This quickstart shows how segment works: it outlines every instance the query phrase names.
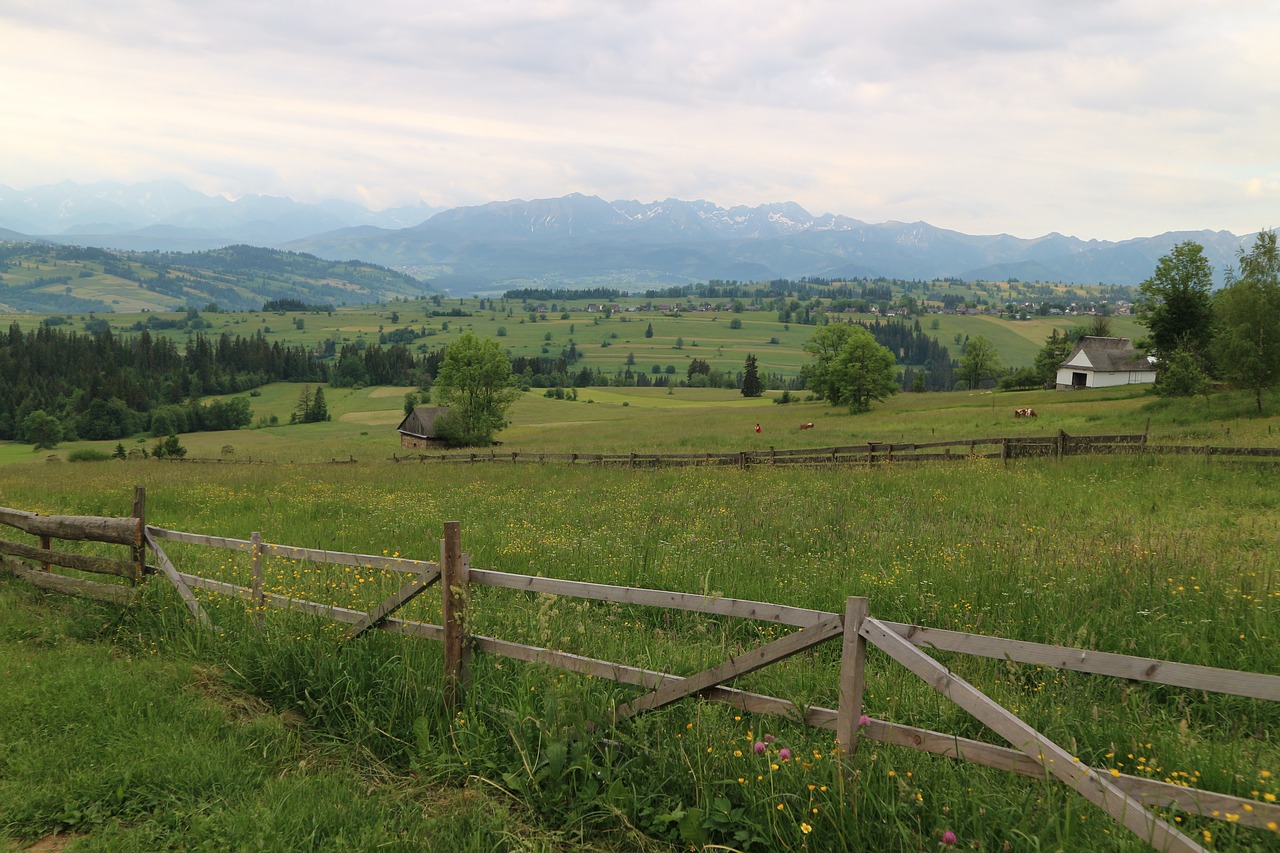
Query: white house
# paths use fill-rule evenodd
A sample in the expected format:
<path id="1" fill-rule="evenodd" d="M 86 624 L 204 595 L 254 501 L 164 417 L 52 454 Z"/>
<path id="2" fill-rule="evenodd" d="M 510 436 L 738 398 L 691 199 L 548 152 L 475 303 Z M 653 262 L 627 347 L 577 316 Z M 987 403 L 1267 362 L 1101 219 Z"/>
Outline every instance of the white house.
<path id="1" fill-rule="evenodd" d="M 1093 388 L 1152 383 L 1157 379 L 1153 359 L 1138 354 L 1129 339 L 1119 338 L 1084 336 L 1058 370 L 1056 378 L 1056 388 Z"/>

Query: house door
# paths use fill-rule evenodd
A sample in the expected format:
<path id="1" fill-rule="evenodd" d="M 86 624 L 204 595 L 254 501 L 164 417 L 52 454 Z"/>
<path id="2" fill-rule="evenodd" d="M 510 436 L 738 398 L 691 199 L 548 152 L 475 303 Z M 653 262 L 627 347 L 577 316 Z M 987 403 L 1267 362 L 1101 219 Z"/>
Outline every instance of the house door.
<path id="1" fill-rule="evenodd" d="M 1082 372 L 1072 372 L 1072 388 L 1083 388 L 1087 387 L 1087 374 Z"/>

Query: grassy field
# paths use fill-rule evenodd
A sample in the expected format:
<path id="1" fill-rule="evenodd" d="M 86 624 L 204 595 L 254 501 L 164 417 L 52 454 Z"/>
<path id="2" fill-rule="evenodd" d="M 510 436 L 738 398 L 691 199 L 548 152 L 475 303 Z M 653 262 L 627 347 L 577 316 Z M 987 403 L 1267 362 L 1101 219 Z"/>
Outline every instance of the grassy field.
<path id="1" fill-rule="evenodd" d="M 856 416 L 818 401 L 775 405 L 776 392 L 752 400 L 726 389 L 603 387 L 578 389 L 578 400 L 548 399 L 540 388 L 523 393 L 509 412 L 510 427 L 498 434 L 502 451 L 562 453 L 711 452 L 860 444 L 868 441 L 903 442 L 1051 434 L 1063 430 L 1072 435 L 1150 432 L 1151 440 L 1160 443 L 1237 446 L 1275 446 L 1280 440 L 1280 415 L 1255 416 L 1248 395 L 1222 391 L 1206 399 L 1164 400 L 1149 395 L 1142 386 L 1097 390 L 899 394 L 875 406 L 871 413 Z M 354 459 L 366 462 L 404 455 L 396 428 L 403 417 L 404 388 L 324 388 L 331 422 L 293 425 L 287 423 L 305 386 L 278 382 L 260 389 L 250 400 L 255 424 L 267 423 L 273 415 L 281 425 L 181 436 L 190 456 L 245 461 L 315 462 Z M 78 448 L 111 453 L 118 442 L 65 442 L 52 451 L 33 451 L 30 445 L 0 441 L 0 464 L 65 459 Z M 138 437 L 121 442 L 128 448 L 154 446 L 155 438 Z M 1037 419 L 1013 419 L 1014 408 L 1035 407 Z M 1264 398 L 1267 413 L 1280 412 L 1280 393 Z M 798 425 L 813 421 L 813 430 L 799 431 Z"/>
<path id="2" fill-rule="evenodd" d="M 761 600 L 839 612 L 847 595 L 867 595 L 874 616 L 947 628 L 1280 675 L 1280 540 L 1276 469 L 1183 458 L 1074 459 L 1001 465 L 982 461 L 863 470 L 612 470 L 559 467 L 394 465 L 380 460 L 394 452 L 401 388 L 332 392 L 333 423 L 184 438 L 194 453 L 225 443 L 282 458 L 358 456 L 360 465 L 176 466 L 144 461 L 0 467 L 2 503 L 42 513 L 126 515 L 131 484 L 146 485 L 150 523 L 196 532 L 366 553 L 433 558 L 444 520 L 459 519 L 474 567 Z M 928 850 L 948 831 L 978 850 L 1143 850 L 1088 804 L 1060 789 L 880 744 L 864 744 L 851 774 L 838 770 L 830 734 L 691 700 L 614 727 L 607 710 L 637 694 L 631 689 L 478 655 L 467 710 L 454 717 L 439 710 L 439 651 L 433 644 L 381 635 L 344 647 L 333 629 L 303 617 L 273 612 L 259 637 L 242 605 L 201 594 L 221 632 L 210 637 L 193 628 L 161 583 L 152 583 L 146 599 L 106 632 L 120 656 L 218 672 L 218 684 L 303 716 L 307 729 L 375 757 L 394 781 L 416 776 L 450 792 L 477 785 L 500 794 L 563 846 L 720 843 L 739 849 Z M 593 404 L 523 397 L 503 449 L 714 449 L 759 441 L 785 446 L 988 434 L 1142 431 L 1173 440 L 1273 444 L 1274 420 L 1248 417 L 1248 400 L 1230 394 L 1172 406 L 1128 390 L 1026 395 L 900 395 L 869 416 L 851 417 L 810 403 L 791 408 L 706 390 L 592 389 Z M 945 664 L 1094 766 L 1259 798 L 1280 795 L 1280 706 L 945 654 Z M 475 594 L 472 631 L 661 670 L 692 673 L 775 635 L 768 625 L 484 589 Z M 877 718 L 987 739 L 980 726 L 880 655 L 872 655 L 866 712 Z M 369 609 L 396 584 L 387 574 L 269 559 L 265 572 L 273 590 Z M 824 648 L 739 680 L 737 687 L 834 708 L 838 648 Z M 1216 850 L 1280 850 L 1280 833 L 1176 814 L 1168 816 Z M 183 570 L 243 583 L 249 567 L 243 555 L 174 544 L 169 553 Z M 9 838 L 29 841 L 59 825 L 48 804 L 38 820 L 0 816 Z M 431 593 L 409 606 L 408 617 L 438 621 L 439 597 Z M 254 401 L 287 410 L 298 388 L 278 385 Z M 109 846 L 110 820 L 85 824 L 91 843 Z M 1038 423 L 1014 422 L 1010 408 L 1029 403 L 1042 412 Z M 765 733 L 774 737 L 761 757 L 751 748 Z M 814 434 L 793 429 L 799 420 L 815 420 Z"/>
<path id="3" fill-rule="evenodd" d="M 673 316 L 655 311 L 618 312 L 609 317 L 584 311 L 587 301 L 557 304 L 563 310 L 531 315 L 517 301 L 494 300 L 495 310 L 481 309 L 481 299 L 446 299 L 438 307 L 426 299 L 340 309 L 331 314 L 238 312 L 201 314 L 210 325 L 201 334 L 250 336 L 261 332 L 268 341 L 314 348 L 332 340 L 337 348 L 349 343 L 378 343 L 382 334 L 409 327 L 421 335 L 410 348 L 442 348 L 464 331 L 497 339 L 512 357 L 558 356 L 573 343 L 582 357 L 575 370 L 586 366 L 611 374 L 627 369 L 652 374 L 655 366 L 664 373 L 669 366 L 683 379 L 693 358 L 733 375 L 741 371 L 747 354 L 756 354 L 761 372 L 793 377 L 810 358 L 802 349 L 817 327 L 779 321 L 775 311 L 693 311 Z M 1020 321 L 989 315 L 936 315 L 919 317 L 924 332 L 934 336 L 958 358 L 961 350 L 955 339 L 983 335 L 993 342 L 1006 367 L 1028 366 L 1054 327 L 1062 332 L 1084 323 L 1090 318 L 1061 316 Z M 133 326 L 155 317 L 171 321 L 185 318 L 181 313 L 123 311 L 98 316 L 117 334 L 130 334 Z M 1145 332 L 1132 316 L 1112 317 L 1113 334 L 1136 338 Z M 33 314 L 0 314 L 0 324 L 32 328 L 45 317 Z M 189 332 L 184 329 L 158 329 L 151 333 L 185 341 Z M 67 315 L 70 329 L 81 328 L 93 318 L 88 315 Z M 457 309 L 469 314 L 464 317 L 432 317 L 430 313 Z M 873 322 L 873 314 L 852 315 L 861 322 Z M 623 306 L 643 302 L 633 298 L 619 300 Z M 741 321 L 738 330 L 729 326 L 734 320 Z"/>

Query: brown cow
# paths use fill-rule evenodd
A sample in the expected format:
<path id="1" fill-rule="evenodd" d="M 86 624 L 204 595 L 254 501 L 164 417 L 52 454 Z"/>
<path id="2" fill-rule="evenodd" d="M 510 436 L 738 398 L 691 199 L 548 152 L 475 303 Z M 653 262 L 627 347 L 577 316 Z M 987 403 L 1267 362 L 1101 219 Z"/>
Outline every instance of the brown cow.
<path id="1" fill-rule="evenodd" d="M 1027 407 L 1029 408 L 1019 408 L 1015 410 L 1015 418 L 1031 417 L 1033 418 L 1038 417 L 1033 408 Z"/>
<path id="2" fill-rule="evenodd" d="M 814 428 L 814 422 L 808 422 L 806 423 L 802 423 L 799 427 L 800 430 L 806 430 Z"/>

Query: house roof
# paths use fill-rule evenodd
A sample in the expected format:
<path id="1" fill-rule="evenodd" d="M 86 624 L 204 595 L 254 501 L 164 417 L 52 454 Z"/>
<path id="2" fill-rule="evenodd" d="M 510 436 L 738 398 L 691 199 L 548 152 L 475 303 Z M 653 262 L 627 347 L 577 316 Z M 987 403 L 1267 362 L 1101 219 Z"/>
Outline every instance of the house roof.
<path id="1" fill-rule="evenodd" d="M 1064 362 L 1061 367 L 1092 369 L 1098 371 L 1150 371 L 1154 369 L 1150 361 L 1136 352 L 1131 340 L 1122 338 L 1083 336 Z"/>
<path id="2" fill-rule="evenodd" d="M 438 417 L 449 410 L 445 407 L 417 406 L 403 419 L 398 428 L 398 432 L 420 438 L 436 438 L 435 423 Z"/>

